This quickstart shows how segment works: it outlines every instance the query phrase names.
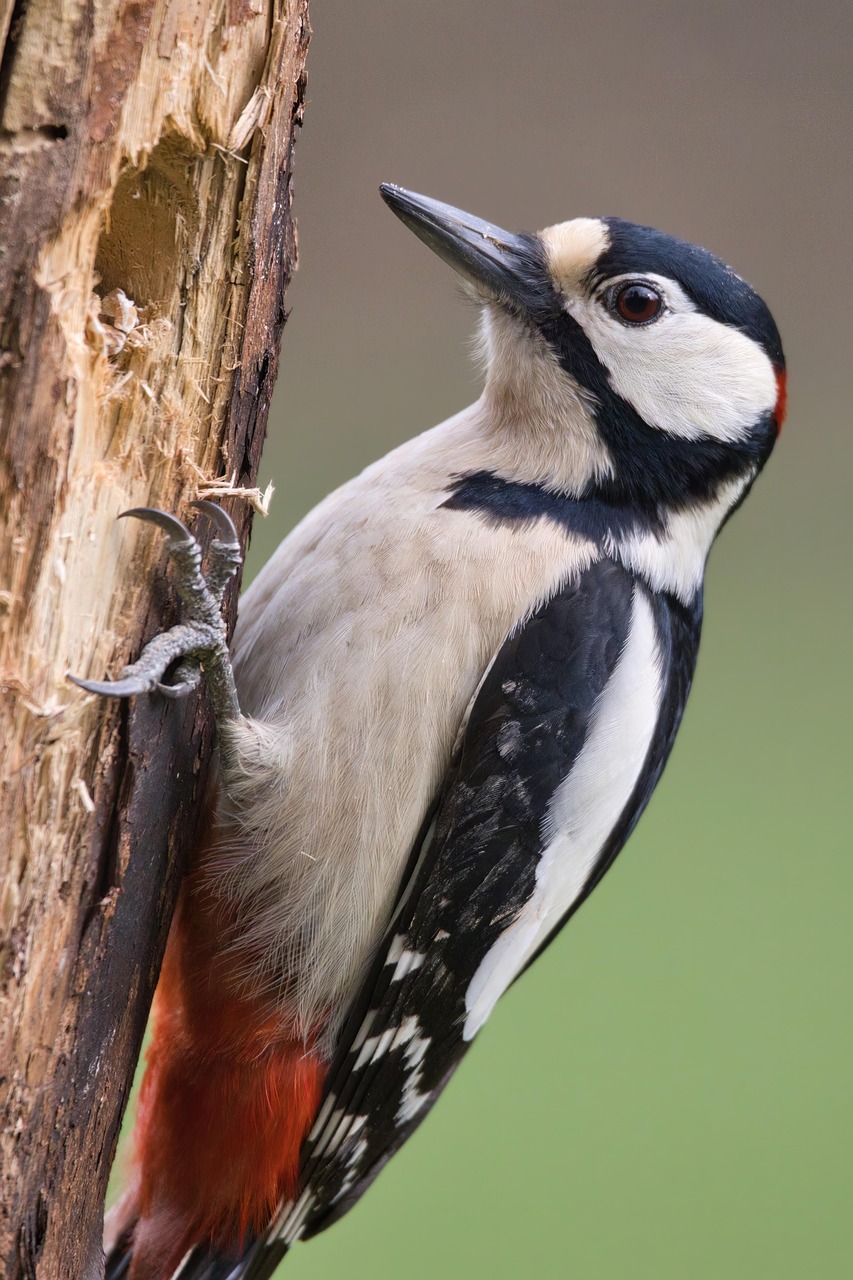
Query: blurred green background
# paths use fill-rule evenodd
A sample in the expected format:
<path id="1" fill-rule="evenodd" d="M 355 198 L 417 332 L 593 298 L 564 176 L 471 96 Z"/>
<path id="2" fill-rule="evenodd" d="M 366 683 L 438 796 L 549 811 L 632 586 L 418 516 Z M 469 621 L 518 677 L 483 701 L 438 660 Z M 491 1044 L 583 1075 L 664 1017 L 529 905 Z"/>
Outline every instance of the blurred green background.
<path id="1" fill-rule="evenodd" d="M 375 192 L 382 179 L 407 185 L 514 229 L 533 229 L 580 214 L 619 214 L 700 241 L 729 261 L 769 300 L 783 334 L 790 371 L 790 415 L 777 452 L 744 509 L 726 530 L 709 565 L 706 624 L 696 685 L 672 761 L 639 829 L 606 881 L 548 953 L 503 1001 L 434 1112 L 353 1212 L 321 1238 L 295 1248 L 281 1270 L 288 1280 L 574 1277 L 580 1280 L 840 1280 L 853 1275 L 853 1105 L 851 1101 L 851 622 L 851 223 L 853 184 L 849 155 L 851 15 L 847 2 L 494 0 L 423 4 L 423 0 L 313 0 L 308 109 L 295 172 L 301 255 L 262 473 L 278 486 L 270 518 L 255 523 L 250 576 L 298 518 L 328 491 L 392 446 L 475 399 L 479 384 L 466 347 L 475 317 L 457 298 L 451 274 L 391 216 Z"/>

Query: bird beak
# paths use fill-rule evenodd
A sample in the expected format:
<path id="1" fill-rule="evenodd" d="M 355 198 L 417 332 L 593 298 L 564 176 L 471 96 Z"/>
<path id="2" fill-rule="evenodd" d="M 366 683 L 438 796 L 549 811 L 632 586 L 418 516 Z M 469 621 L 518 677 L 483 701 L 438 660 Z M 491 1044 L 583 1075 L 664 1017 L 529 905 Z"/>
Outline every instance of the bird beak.
<path id="1" fill-rule="evenodd" d="M 380 184 L 381 196 L 393 211 L 424 243 L 468 281 L 526 310 L 530 309 L 530 270 L 535 266 L 535 254 L 529 238 L 508 232 L 451 206 L 390 184 Z"/>

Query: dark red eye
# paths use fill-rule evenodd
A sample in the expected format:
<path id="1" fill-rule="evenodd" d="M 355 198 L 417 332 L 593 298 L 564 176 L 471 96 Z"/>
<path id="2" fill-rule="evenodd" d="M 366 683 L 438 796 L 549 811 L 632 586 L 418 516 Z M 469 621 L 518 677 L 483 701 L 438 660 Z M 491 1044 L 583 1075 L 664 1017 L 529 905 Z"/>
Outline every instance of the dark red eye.
<path id="1" fill-rule="evenodd" d="M 633 325 L 644 325 L 656 320 L 663 310 L 663 299 L 660 293 L 649 284 L 633 282 L 623 285 L 615 290 L 612 299 L 612 308 L 623 322 Z"/>

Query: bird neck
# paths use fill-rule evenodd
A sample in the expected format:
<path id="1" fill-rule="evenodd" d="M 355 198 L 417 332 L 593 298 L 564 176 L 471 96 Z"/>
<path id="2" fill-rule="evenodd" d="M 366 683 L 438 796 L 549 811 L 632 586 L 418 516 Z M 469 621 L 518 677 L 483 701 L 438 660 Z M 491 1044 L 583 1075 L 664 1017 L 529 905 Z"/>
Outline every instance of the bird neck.
<path id="1" fill-rule="evenodd" d="M 690 475 L 683 472 L 678 485 L 648 457 L 645 481 L 641 468 L 619 468 L 615 463 L 602 475 L 590 440 L 585 407 L 573 423 L 563 415 L 558 427 L 529 409 L 517 417 L 506 411 L 513 402 L 505 398 L 498 408 L 488 388 L 479 401 L 455 421 L 476 447 L 464 450 L 465 464 L 453 474 L 447 507 L 479 512 L 490 521 L 510 525 L 545 519 L 573 535 L 590 541 L 603 553 L 640 576 L 652 590 L 669 593 L 690 604 L 701 587 L 707 555 L 719 529 L 747 492 L 758 469 L 744 458 L 741 466 L 724 467 L 716 480 L 712 471 L 693 486 Z"/>
<path id="2" fill-rule="evenodd" d="M 496 469 L 515 478 L 577 496 L 614 475 L 613 459 L 596 422 L 593 402 L 578 383 L 565 376 L 552 349 L 534 326 L 525 326 L 496 307 L 484 309 L 479 340 L 486 376 L 481 399 L 468 411 L 475 430 L 480 434 L 494 459 Z"/>

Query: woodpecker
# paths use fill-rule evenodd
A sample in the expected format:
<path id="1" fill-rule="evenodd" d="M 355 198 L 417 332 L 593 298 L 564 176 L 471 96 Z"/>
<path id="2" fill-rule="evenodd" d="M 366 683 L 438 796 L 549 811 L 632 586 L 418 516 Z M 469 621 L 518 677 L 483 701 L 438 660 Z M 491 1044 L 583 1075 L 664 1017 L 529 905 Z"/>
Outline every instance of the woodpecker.
<path id="1" fill-rule="evenodd" d="M 533 235 L 511 233 L 436 201 L 386 184 L 380 194 L 402 222 L 457 272 L 480 307 L 486 383 L 476 404 L 398 448 L 327 498 L 288 536 L 242 598 L 230 658 L 218 605 L 240 552 L 227 516 L 206 505 L 219 530 L 204 577 L 197 541 L 175 517 L 146 509 L 134 513 L 166 528 L 188 621 L 153 641 L 117 683 L 78 682 L 100 694 L 180 693 L 197 681 L 202 660 L 218 718 L 219 766 L 209 830 L 183 887 L 160 980 L 137 1122 L 135 1176 L 107 1228 L 107 1276 L 137 1280 L 263 1280 L 295 1240 L 316 1234 L 348 1211 L 428 1112 L 502 994 L 534 960 L 601 881 L 638 821 L 669 755 L 691 685 L 699 642 L 705 560 L 718 530 L 747 494 L 775 443 L 785 413 L 785 367 L 779 333 L 765 304 L 733 270 L 703 248 L 622 218 L 578 218 Z"/>

